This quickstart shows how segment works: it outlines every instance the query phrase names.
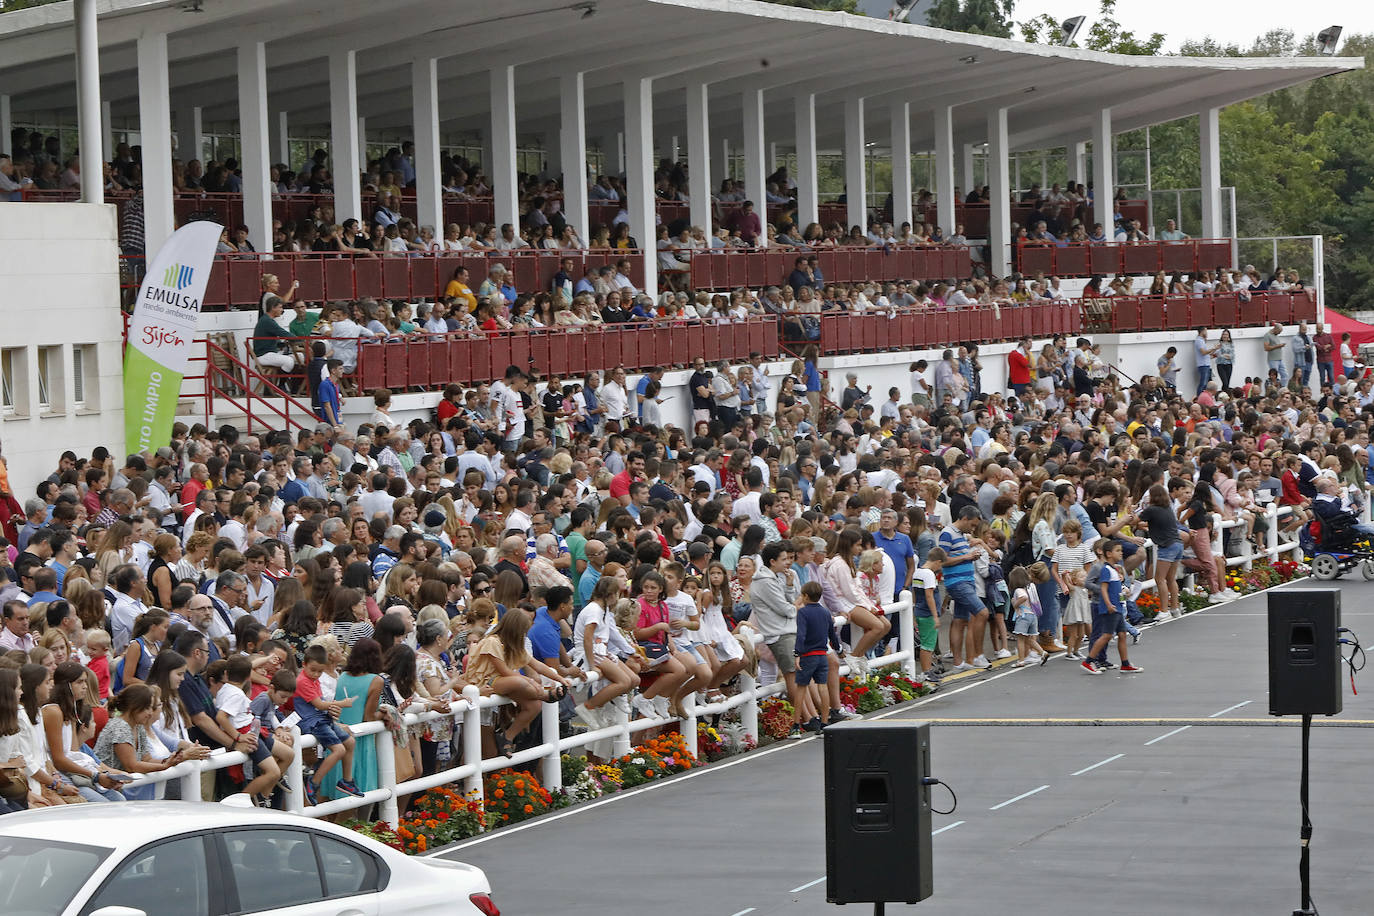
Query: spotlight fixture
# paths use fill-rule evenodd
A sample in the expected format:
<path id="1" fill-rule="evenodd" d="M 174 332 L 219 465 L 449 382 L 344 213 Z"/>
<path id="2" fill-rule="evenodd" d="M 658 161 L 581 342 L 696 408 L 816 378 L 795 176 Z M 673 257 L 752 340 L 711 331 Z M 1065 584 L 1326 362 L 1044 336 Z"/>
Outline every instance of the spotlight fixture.
<path id="1" fill-rule="evenodd" d="M 589 19 L 596 15 L 597 11 L 597 4 L 588 0 L 585 2 L 581 2 L 573 4 L 569 8 L 570 10 L 581 13 L 580 18 L 584 20 Z"/>
<path id="2" fill-rule="evenodd" d="M 970 55 L 959 58 L 960 62 L 971 65 L 977 63 L 979 59 L 976 55 Z"/>
<path id="3" fill-rule="evenodd" d="M 1080 15 L 1065 20 L 1060 24 L 1061 36 L 1059 44 L 1062 46 L 1070 46 L 1084 23 L 1085 17 Z"/>
<path id="4" fill-rule="evenodd" d="M 1335 54 L 1340 36 L 1343 30 L 1342 26 L 1334 25 L 1325 29 L 1318 33 L 1317 37 L 1320 53 L 1326 56 L 1330 56 Z"/>

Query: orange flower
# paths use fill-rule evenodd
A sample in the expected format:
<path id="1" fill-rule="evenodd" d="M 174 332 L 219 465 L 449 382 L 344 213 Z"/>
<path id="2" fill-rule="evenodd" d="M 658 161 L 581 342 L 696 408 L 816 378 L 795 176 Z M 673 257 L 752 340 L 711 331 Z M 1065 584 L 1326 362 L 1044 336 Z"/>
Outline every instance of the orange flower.
<path id="1" fill-rule="evenodd" d="M 532 805 L 526 804 L 523 809 L 526 814 L 532 814 L 534 809 Z"/>
<path id="2" fill-rule="evenodd" d="M 653 777 L 655 772 L 651 769 L 645 771 L 645 775 L 648 777 Z"/>
<path id="3" fill-rule="evenodd" d="M 514 787 L 517 789 L 523 789 L 525 784 L 523 779 L 518 779 L 514 781 Z"/>
<path id="4" fill-rule="evenodd" d="M 499 799 L 499 798 L 503 798 L 505 794 L 503 790 L 498 788 L 494 793 L 495 797 Z"/>

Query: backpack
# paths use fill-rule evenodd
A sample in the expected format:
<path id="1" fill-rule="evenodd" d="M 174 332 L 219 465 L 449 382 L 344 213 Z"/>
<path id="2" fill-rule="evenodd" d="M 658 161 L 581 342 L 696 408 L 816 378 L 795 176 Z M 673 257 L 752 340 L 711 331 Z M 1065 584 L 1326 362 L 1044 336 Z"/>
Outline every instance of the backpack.
<path id="1" fill-rule="evenodd" d="M 1000 565 L 1003 578 L 1013 569 L 1019 566 L 1027 568 L 1033 564 L 1035 560 L 1029 540 L 1015 543 L 1008 551 Z"/>

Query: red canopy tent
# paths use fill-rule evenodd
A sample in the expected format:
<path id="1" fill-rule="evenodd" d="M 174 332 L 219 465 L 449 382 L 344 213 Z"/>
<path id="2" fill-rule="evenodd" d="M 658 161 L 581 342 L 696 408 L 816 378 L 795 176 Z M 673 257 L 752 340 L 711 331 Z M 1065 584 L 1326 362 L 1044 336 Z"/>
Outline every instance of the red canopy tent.
<path id="1" fill-rule="evenodd" d="M 1348 332 L 1351 336 L 1351 348 L 1357 351 L 1362 345 L 1374 343 L 1374 325 L 1367 324 L 1356 320 L 1329 308 L 1324 312 L 1326 322 L 1330 327 L 1330 332 L 1335 340 L 1339 343 L 1342 334 Z"/>

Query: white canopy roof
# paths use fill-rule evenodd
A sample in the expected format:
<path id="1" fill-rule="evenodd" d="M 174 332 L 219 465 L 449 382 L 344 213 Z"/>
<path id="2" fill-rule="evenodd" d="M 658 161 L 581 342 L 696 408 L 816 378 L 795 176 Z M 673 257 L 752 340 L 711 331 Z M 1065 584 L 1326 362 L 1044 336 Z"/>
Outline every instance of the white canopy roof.
<path id="1" fill-rule="evenodd" d="M 517 125 L 521 138 L 558 130 L 560 75 L 586 71 L 587 136 L 612 138 L 622 122 L 623 80 L 652 76 L 655 94 L 655 133 L 661 138 L 686 133 L 686 85 L 710 81 L 712 136 L 740 137 L 743 89 L 765 89 L 766 137 L 792 145 L 794 95 L 815 93 L 820 145 L 838 147 L 843 128 L 842 105 L 848 97 L 866 98 L 866 134 L 886 146 L 888 103 L 910 102 L 913 149 L 933 146 L 933 121 L 921 113 L 952 104 L 958 142 L 983 142 L 988 109 L 1007 106 L 1012 149 L 1061 146 L 1090 137 L 1092 112 L 1110 107 L 1115 132 L 1175 119 L 1320 77 L 1363 67 L 1359 58 L 1300 59 L 1135 57 L 1038 45 L 746 0 L 284 0 L 99 0 L 102 92 L 115 118 L 138 117 L 138 79 L 134 42 L 142 33 L 168 32 L 173 109 L 199 105 L 207 124 L 237 119 L 236 46 L 266 41 L 270 108 L 287 112 L 294 136 L 329 123 L 328 54 L 349 48 L 357 51 L 359 111 L 371 131 L 407 132 L 411 121 L 409 62 L 418 57 L 439 57 L 441 128 L 449 135 L 484 132 L 489 121 L 488 69 L 515 64 Z M 0 15 L 0 91 L 11 96 L 14 115 L 75 109 L 73 4 L 68 1 Z"/>

